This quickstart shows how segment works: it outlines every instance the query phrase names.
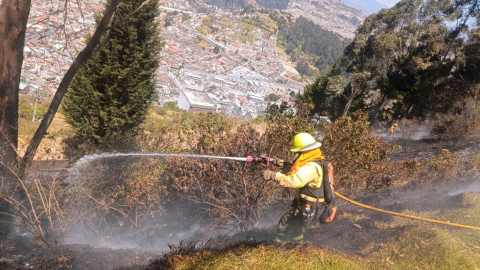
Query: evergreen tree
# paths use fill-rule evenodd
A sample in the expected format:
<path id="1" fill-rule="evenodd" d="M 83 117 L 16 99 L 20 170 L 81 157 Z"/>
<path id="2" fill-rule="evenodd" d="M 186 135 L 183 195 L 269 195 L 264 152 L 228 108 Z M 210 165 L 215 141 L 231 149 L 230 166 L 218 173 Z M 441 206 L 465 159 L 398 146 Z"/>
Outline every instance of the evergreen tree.
<path id="1" fill-rule="evenodd" d="M 67 122 L 71 125 L 77 135 L 94 143 L 104 143 L 133 131 L 145 118 L 150 104 L 154 96 L 155 90 L 154 75 L 159 66 L 159 53 L 163 45 L 158 33 L 158 22 L 155 17 L 158 7 L 158 0 L 152 0 L 118 27 L 113 28 L 107 41 L 103 48 L 82 67 L 76 75 L 66 96 L 64 103 L 64 110 Z M 116 12 L 113 25 L 121 21 L 141 5 L 144 0 L 126 0 L 119 7 Z"/>

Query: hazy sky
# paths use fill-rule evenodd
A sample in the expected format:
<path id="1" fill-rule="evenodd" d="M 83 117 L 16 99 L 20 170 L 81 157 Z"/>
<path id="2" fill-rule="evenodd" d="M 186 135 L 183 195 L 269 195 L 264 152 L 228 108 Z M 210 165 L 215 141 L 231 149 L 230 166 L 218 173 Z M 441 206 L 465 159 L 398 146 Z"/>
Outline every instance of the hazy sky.
<path id="1" fill-rule="evenodd" d="M 396 4 L 396 3 L 400 1 L 401 0 L 376 0 L 376 1 L 385 5 L 389 7 L 391 7 Z"/>

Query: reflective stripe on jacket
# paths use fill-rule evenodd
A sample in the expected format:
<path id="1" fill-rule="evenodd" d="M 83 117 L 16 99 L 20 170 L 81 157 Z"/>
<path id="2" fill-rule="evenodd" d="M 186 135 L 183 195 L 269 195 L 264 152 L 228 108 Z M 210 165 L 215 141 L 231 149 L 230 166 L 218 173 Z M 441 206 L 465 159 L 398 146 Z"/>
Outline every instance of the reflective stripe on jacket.
<path id="1" fill-rule="evenodd" d="M 305 187 L 305 186 L 313 189 L 317 189 L 321 187 L 322 182 L 323 178 L 323 174 L 321 166 L 317 162 L 313 161 L 309 162 L 300 168 L 295 174 L 291 175 L 286 175 L 279 172 L 276 173 L 275 178 L 281 186 L 289 188 L 295 188 L 299 189 Z M 309 201 L 315 201 L 317 199 L 300 193 L 300 197 L 305 199 Z M 319 202 L 323 201 L 323 197 L 322 199 L 318 200 Z"/>

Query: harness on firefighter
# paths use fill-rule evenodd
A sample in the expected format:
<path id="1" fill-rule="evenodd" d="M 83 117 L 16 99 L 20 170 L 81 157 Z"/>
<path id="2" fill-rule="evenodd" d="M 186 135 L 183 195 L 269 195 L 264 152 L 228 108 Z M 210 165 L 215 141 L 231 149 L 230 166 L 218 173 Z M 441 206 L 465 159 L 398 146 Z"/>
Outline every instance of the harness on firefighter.
<path id="1" fill-rule="evenodd" d="M 337 208 L 334 201 L 335 196 L 334 192 L 334 188 L 333 165 L 328 161 L 322 160 L 320 161 L 314 161 L 315 165 L 321 170 L 322 179 L 318 179 L 316 183 L 311 183 L 299 189 L 300 205 L 300 210 L 302 211 L 303 219 L 303 226 L 308 227 L 314 219 L 319 218 L 320 223 L 325 223 L 333 221 Z"/>

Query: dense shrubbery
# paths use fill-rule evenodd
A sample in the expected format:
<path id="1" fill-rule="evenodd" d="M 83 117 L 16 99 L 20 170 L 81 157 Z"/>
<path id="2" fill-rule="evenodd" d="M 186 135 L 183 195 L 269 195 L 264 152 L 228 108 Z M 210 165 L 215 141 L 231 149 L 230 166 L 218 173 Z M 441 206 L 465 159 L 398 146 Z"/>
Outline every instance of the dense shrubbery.
<path id="1" fill-rule="evenodd" d="M 446 140 L 459 141 L 463 141 L 470 138 L 472 135 L 476 135 L 480 130 L 480 100 L 473 98 L 468 98 L 458 102 L 446 113 L 440 113 L 436 114 L 436 118 L 432 123 L 434 135 L 438 138 Z"/>
<path id="2" fill-rule="evenodd" d="M 264 215 L 263 211 L 274 201 L 279 199 L 280 189 L 272 182 L 263 180 L 262 175 L 263 167 L 259 165 L 233 161 L 214 160 L 176 159 L 169 159 L 166 172 L 170 181 L 168 185 L 170 191 L 178 195 L 176 204 L 180 206 L 184 205 L 186 209 L 192 209 L 191 204 L 182 204 L 182 198 L 186 198 L 197 207 L 188 215 L 195 219 L 230 227 L 241 232 L 256 227 Z M 258 156 L 263 153 L 272 156 L 285 156 L 285 150 L 290 146 L 293 136 L 299 132 L 307 132 L 312 130 L 311 125 L 303 118 L 288 111 L 281 111 L 280 107 L 272 106 L 267 117 L 267 130 L 262 134 L 249 125 L 238 127 L 234 132 L 226 119 L 216 114 L 199 115 L 196 119 L 183 119 L 182 128 L 179 133 L 179 144 L 174 151 L 179 152 L 226 156 L 245 157 L 249 155 Z"/>
<path id="3" fill-rule="evenodd" d="M 397 175 L 397 180 L 399 184 L 404 184 L 416 186 L 423 185 L 445 183 L 453 181 L 459 181 L 467 179 L 471 179 L 480 175 L 480 156 L 476 154 L 461 158 L 457 155 L 452 153 L 448 150 L 444 149 L 442 154 L 428 159 L 426 158 L 416 160 L 411 158 L 401 161 L 395 168 Z"/>
<path id="4" fill-rule="evenodd" d="M 119 160 L 107 160 L 92 165 L 87 173 L 80 175 L 80 179 L 89 179 L 76 186 L 77 200 L 73 200 L 75 207 L 89 211 L 83 218 L 84 222 L 97 231 L 104 232 L 120 227 L 124 230 L 139 228 L 153 215 L 163 214 L 173 210 L 189 224 L 196 222 L 242 231 L 256 227 L 264 215 L 264 211 L 275 201 L 281 199 L 282 189 L 272 182 L 263 180 L 262 175 L 263 167 L 257 164 L 213 159 L 199 159 L 183 158 L 149 159 L 128 158 Z M 300 107 L 295 115 L 291 107 L 273 105 L 269 110 L 267 118 L 267 130 L 262 134 L 250 125 L 242 125 L 234 129 L 228 119 L 218 114 L 198 114 L 184 113 L 180 122 L 158 128 L 154 133 L 146 132 L 139 136 L 135 147 L 145 152 L 163 152 L 243 157 L 250 155 L 255 156 L 265 153 L 270 156 L 292 157 L 288 150 L 295 134 L 299 132 L 312 132 L 313 128 L 306 117 L 308 109 Z M 170 208 L 164 209 L 167 204 Z"/>
<path id="5" fill-rule="evenodd" d="M 331 160 L 335 168 L 336 182 L 339 187 L 347 187 L 357 191 L 365 188 L 371 183 L 374 178 L 378 177 L 378 170 L 385 167 L 391 160 L 386 159 L 386 155 L 398 147 L 393 144 L 388 144 L 385 139 L 374 136 L 367 115 L 357 112 L 352 117 L 348 116 L 339 118 L 336 122 L 324 125 L 324 132 L 323 147 L 326 157 Z"/>
<path id="6" fill-rule="evenodd" d="M 341 55 L 342 51 L 346 44 L 336 34 L 318 27 L 315 23 L 308 19 L 303 17 L 300 17 L 293 21 L 288 20 L 279 13 L 275 12 L 270 12 L 270 18 L 276 22 L 278 26 L 279 37 L 279 44 L 285 48 L 285 52 L 291 56 L 292 61 L 299 61 L 303 56 L 307 56 L 311 65 L 313 65 L 321 71 L 324 71 Z"/>

